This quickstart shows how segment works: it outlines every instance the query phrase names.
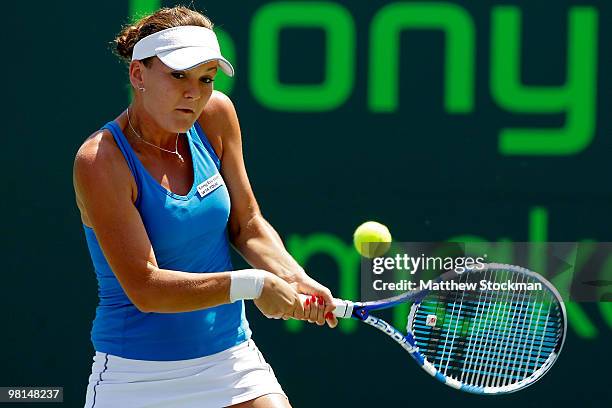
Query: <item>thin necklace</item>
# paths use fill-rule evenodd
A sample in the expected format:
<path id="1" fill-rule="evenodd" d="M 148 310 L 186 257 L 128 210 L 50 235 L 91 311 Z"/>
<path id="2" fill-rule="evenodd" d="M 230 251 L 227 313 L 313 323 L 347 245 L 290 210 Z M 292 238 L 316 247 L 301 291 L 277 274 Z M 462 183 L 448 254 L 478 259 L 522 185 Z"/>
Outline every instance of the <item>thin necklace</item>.
<path id="1" fill-rule="evenodd" d="M 177 155 L 181 162 L 184 162 L 182 155 L 178 152 L 178 145 L 179 133 L 177 133 L 175 148 L 175 151 L 168 150 L 159 146 L 158 146 L 147 141 L 138 134 L 133 127 L 130 120 L 129 112 L 129 108 L 126 109 L 128 123 L 130 127 L 130 128 L 135 135 L 141 140 L 145 143 L 158 149 L 169 153 Z"/>

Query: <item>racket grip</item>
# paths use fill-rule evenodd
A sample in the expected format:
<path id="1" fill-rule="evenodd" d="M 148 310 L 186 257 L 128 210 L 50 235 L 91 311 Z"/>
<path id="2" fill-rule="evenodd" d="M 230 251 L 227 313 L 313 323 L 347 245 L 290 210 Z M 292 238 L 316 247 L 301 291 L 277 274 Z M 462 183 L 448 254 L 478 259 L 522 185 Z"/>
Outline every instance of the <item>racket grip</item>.
<path id="1" fill-rule="evenodd" d="M 350 301 L 334 298 L 333 300 L 333 304 L 335 308 L 332 312 L 336 317 L 343 318 L 351 318 L 354 304 Z M 311 295 L 299 294 L 300 300 L 303 305 L 307 299 L 311 297 Z"/>

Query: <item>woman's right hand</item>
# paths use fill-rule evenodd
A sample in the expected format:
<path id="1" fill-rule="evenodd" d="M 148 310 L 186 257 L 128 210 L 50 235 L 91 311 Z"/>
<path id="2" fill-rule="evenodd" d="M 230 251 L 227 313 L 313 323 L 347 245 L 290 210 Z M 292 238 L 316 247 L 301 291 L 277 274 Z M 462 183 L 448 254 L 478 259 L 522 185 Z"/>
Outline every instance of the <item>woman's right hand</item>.
<path id="1" fill-rule="evenodd" d="M 267 273 L 264 281 L 264 285 L 260 297 L 253 301 L 258 308 L 266 317 L 278 319 L 281 318 L 292 318 L 300 320 L 304 318 L 304 306 L 300 300 L 297 290 L 297 285 L 290 284 L 272 273 Z"/>

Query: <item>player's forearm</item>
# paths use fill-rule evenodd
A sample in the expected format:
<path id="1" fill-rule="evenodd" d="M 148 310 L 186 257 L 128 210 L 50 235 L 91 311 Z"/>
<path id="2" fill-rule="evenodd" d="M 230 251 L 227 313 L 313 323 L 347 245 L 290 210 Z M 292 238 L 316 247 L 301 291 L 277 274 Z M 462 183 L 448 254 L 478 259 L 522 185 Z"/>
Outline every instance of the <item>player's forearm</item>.
<path id="1" fill-rule="evenodd" d="M 231 281 L 230 272 L 208 273 L 192 273 L 155 268 L 150 271 L 150 277 L 144 286 L 137 307 L 144 312 L 167 313 L 173 313 L 194 311 L 229 303 L 230 285 Z"/>
<path id="2" fill-rule="evenodd" d="M 251 266 L 271 272 L 290 283 L 298 281 L 305 276 L 304 270 L 287 251 L 279 235 L 269 223 L 259 214 L 251 220 L 245 228 L 241 229 L 241 233 L 232 241 L 236 249 Z"/>

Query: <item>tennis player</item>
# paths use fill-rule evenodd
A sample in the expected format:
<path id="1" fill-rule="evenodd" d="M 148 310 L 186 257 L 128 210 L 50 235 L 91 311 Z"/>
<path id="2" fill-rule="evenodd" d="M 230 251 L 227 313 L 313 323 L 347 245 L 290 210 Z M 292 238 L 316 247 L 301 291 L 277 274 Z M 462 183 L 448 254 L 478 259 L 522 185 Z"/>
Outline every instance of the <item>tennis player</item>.
<path id="1" fill-rule="evenodd" d="M 240 129 L 235 109 L 229 98 L 212 88 L 218 70 L 233 76 L 233 66 L 222 55 L 209 18 L 184 7 L 162 9 L 125 28 L 116 39 L 116 52 L 129 62 L 129 78 L 135 94 L 132 103 L 119 116 L 94 133 L 81 145 L 74 162 L 74 185 L 88 246 L 98 281 L 100 299 L 91 333 L 95 354 L 86 394 L 85 408 L 122 407 L 290 407 L 287 397 L 254 342 L 245 315 L 243 299 L 252 299 L 263 315 L 272 318 L 296 318 L 332 327 L 336 326 L 330 290 L 310 278 L 285 249 L 277 233 L 261 214 L 248 180 L 243 160 Z M 231 270 L 230 243 L 254 269 Z M 305 306 L 299 301 L 298 292 L 312 295 Z"/>

